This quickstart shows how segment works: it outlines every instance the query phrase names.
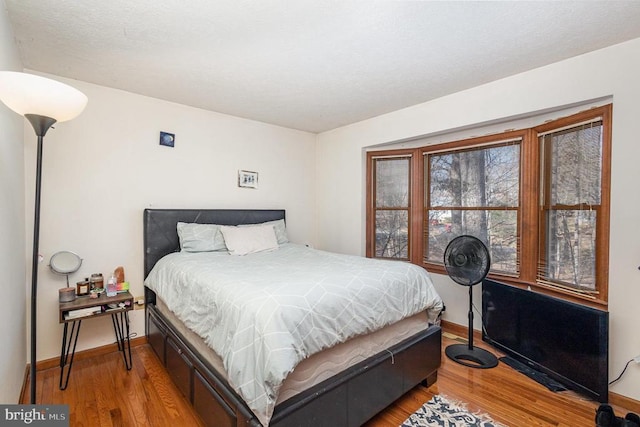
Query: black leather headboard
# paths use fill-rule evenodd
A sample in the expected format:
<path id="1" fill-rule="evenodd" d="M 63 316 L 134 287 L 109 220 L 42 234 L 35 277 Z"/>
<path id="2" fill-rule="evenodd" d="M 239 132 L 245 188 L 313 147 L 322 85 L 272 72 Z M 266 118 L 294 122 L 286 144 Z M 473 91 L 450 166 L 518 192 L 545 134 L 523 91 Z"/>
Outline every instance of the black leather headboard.
<path id="1" fill-rule="evenodd" d="M 285 210 L 255 210 L 233 209 L 144 209 L 144 274 L 145 278 L 159 259 L 168 254 L 180 250 L 177 228 L 177 222 L 227 225 L 254 224 L 281 219 L 285 219 Z"/>

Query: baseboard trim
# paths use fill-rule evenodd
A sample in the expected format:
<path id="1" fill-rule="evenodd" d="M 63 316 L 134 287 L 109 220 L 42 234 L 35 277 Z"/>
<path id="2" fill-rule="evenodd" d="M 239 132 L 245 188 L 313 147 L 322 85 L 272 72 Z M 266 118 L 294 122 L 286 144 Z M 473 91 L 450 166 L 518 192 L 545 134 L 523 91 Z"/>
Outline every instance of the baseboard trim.
<path id="1" fill-rule="evenodd" d="M 86 359 L 118 351 L 117 343 L 114 343 L 77 352 L 74 357 L 74 361 Z M 28 403 L 29 401 L 28 397 L 29 385 L 30 364 L 27 362 L 23 383 L 20 394 L 19 403 Z M 60 366 L 60 357 L 53 358 L 36 362 L 36 372 Z M 132 348 L 138 346 L 143 345 L 147 343 L 147 337 L 145 336 L 130 339 L 130 344 Z"/>
<path id="2" fill-rule="evenodd" d="M 441 326 L 444 332 L 450 333 L 458 336 L 465 339 L 468 339 L 468 327 L 458 324 L 444 320 L 441 321 Z M 480 331 L 474 329 L 474 334 L 473 338 L 475 343 L 476 340 L 481 340 L 482 338 Z"/>
<path id="3" fill-rule="evenodd" d="M 621 407 L 631 411 L 637 414 L 640 414 L 640 401 L 610 391 L 608 395 L 609 395 L 609 403 L 612 405 Z M 627 414 L 615 414 L 618 415 L 622 415 L 623 417 Z"/>
<path id="4" fill-rule="evenodd" d="M 614 392 L 609 391 L 608 396 L 610 405 L 622 407 L 635 413 L 640 413 L 640 401 L 628 397 Z M 444 320 L 442 320 L 441 324 L 443 331 L 456 335 L 463 338 L 468 339 L 468 327 Z M 483 339 L 480 331 L 474 329 L 474 343 Z"/>
<path id="5" fill-rule="evenodd" d="M 115 343 L 76 352 L 74 357 L 74 361 L 77 361 L 102 355 L 110 353 L 118 350 L 117 342 Z M 60 357 L 56 357 L 54 358 L 38 361 L 36 365 L 36 371 L 40 371 L 60 366 Z M 146 335 L 142 337 L 132 338 L 130 341 L 131 347 L 147 344 L 147 340 Z"/>
<path id="6" fill-rule="evenodd" d="M 26 403 L 28 402 L 27 397 L 28 390 L 29 376 L 29 365 L 28 363 L 25 369 L 24 378 L 23 382 L 17 402 L 20 404 L 21 403 Z"/>

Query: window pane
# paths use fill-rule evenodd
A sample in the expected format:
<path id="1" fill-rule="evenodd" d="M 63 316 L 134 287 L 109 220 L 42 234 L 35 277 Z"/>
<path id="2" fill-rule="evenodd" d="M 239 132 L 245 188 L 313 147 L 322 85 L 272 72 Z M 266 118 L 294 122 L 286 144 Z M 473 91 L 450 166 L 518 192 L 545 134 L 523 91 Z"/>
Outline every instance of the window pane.
<path id="1" fill-rule="evenodd" d="M 547 212 L 547 235 L 546 254 L 547 264 L 541 267 L 541 274 L 544 279 L 558 281 L 584 289 L 595 290 L 595 266 L 596 246 L 595 231 L 597 216 L 595 211 L 583 210 L 559 210 Z"/>
<path id="2" fill-rule="evenodd" d="M 428 217 L 428 241 L 425 245 L 427 254 L 425 261 L 437 263 L 442 263 L 446 247 L 451 240 L 460 235 L 472 235 L 483 241 L 489 250 L 492 262 L 491 270 L 495 272 L 502 272 L 510 274 L 515 274 L 519 272 L 517 230 L 517 210 L 430 210 Z"/>
<path id="3" fill-rule="evenodd" d="M 404 210 L 377 210 L 376 215 L 375 255 L 375 256 L 389 258 L 408 259 L 408 232 L 409 226 L 408 211 Z"/>
<path id="4" fill-rule="evenodd" d="M 409 158 L 396 158 L 394 159 L 379 159 L 375 160 L 376 197 L 376 207 L 380 208 L 389 207 L 409 207 Z"/>
<path id="5" fill-rule="evenodd" d="M 512 145 L 482 148 L 466 151 L 442 154 L 429 155 L 430 176 L 427 176 L 431 207 L 443 206 L 452 207 L 501 207 L 508 206 L 513 207 L 519 205 L 520 147 L 519 142 Z"/>
<path id="6" fill-rule="evenodd" d="M 550 201 L 552 205 L 575 205 L 582 204 L 599 205 L 601 200 L 602 126 L 602 121 L 550 134 L 545 136 L 545 142 L 551 145 L 551 172 Z"/>
<path id="7" fill-rule="evenodd" d="M 464 151 L 428 155 L 429 166 L 426 178 L 430 204 L 427 208 L 428 223 L 426 228 L 425 251 L 425 261 L 442 264 L 445 247 L 455 237 L 466 234 L 476 236 L 485 243 L 489 249 L 492 259 L 492 270 L 516 275 L 519 270 L 517 231 L 518 227 L 517 223 L 520 192 L 520 140 L 516 140 L 508 145 L 486 146 Z M 459 207 L 462 209 L 434 209 L 438 207 Z M 481 208 L 512 208 L 507 210 L 481 209 Z"/>

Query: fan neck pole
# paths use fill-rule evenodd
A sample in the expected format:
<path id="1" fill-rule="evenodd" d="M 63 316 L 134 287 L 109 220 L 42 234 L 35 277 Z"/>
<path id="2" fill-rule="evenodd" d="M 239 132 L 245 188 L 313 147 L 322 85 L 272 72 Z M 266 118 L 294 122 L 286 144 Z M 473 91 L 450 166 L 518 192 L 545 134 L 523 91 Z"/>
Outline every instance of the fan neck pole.
<path id="1" fill-rule="evenodd" d="M 469 350 L 473 350 L 473 327 L 474 323 L 473 306 L 473 295 L 472 297 L 473 286 L 469 286 L 469 301 L 468 324 L 468 346 Z"/>

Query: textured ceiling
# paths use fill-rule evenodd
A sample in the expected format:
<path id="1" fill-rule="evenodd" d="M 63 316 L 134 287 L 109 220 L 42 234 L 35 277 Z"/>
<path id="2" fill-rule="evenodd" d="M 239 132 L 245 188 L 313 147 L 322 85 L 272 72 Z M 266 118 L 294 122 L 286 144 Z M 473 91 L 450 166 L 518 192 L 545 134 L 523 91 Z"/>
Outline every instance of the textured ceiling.
<path id="1" fill-rule="evenodd" d="M 281 0 L 5 0 L 24 67 L 218 112 L 312 132 L 322 132 L 614 44 L 640 37 L 640 1 L 477 2 Z"/>

